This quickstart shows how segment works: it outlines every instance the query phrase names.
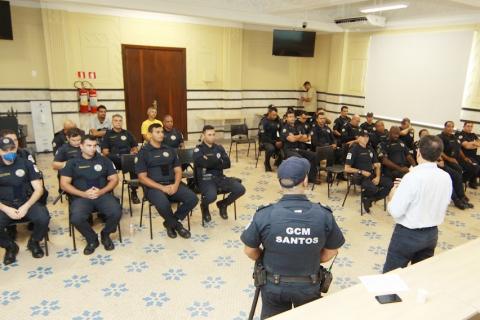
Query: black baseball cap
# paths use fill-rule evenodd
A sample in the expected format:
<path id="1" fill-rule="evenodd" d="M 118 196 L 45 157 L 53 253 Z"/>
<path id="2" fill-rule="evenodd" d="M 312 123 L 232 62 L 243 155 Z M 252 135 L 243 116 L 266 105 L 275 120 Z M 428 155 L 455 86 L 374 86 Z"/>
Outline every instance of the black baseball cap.
<path id="1" fill-rule="evenodd" d="M 310 169 L 310 165 L 309 161 L 304 158 L 296 157 L 294 156 L 287 159 L 282 162 L 278 169 L 277 175 L 279 180 L 280 185 L 285 188 L 291 188 L 299 184 L 304 180 L 308 173 Z"/>
<path id="2" fill-rule="evenodd" d="M 2 137 L 4 138 L 0 138 L 0 149 L 4 150 L 2 151 L 7 151 L 15 147 L 15 144 L 13 140 L 7 137 Z"/>

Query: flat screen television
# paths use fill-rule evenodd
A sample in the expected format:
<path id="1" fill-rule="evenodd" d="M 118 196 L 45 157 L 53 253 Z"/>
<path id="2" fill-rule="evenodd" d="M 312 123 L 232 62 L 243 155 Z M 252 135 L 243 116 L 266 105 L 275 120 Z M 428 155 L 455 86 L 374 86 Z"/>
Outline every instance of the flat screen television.
<path id="1" fill-rule="evenodd" d="M 0 39 L 7 40 L 13 40 L 12 22 L 11 17 L 10 5 L 9 1 L 0 1 Z"/>
<path id="2" fill-rule="evenodd" d="M 316 34 L 315 32 L 305 31 L 277 30 L 273 30 L 273 42 L 272 55 L 279 56 L 306 57 L 313 57 L 315 48 L 315 38 Z"/>

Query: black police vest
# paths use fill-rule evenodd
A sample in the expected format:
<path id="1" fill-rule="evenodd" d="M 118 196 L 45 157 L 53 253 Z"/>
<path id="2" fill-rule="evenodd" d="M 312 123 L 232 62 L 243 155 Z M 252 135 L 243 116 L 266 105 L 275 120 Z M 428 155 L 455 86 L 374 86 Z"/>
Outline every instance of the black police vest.
<path id="1" fill-rule="evenodd" d="M 13 164 L 9 165 L 0 164 L 0 202 L 10 206 L 18 206 L 26 202 L 33 189 L 31 186 L 29 179 L 29 174 L 26 163 L 28 160 L 21 158 L 17 158 Z"/>
<path id="2" fill-rule="evenodd" d="M 284 207 L 279 203 L 273 205 L 270 229 L 266 238 L 263 239 L 264 253 L 263 262 L 268 272 L 285 276 L 307 276 L 315 274 L 319 271 L 320 261 L 320 253 L 325 244 L 327 235 L 326 224 L 328 217 L 325 213 L 325 209 L 319 205 L 312 203 L 311 208 L 304 212 L 298 213 Z"/>
<path id="3" fill-rule="evenodd" d="M 459 156 L 461 148 L 461 144 L 458 138 L 454 135 L 447 135 L 442 133 L 441 136 L 443 137 L 441 137 L 444 143 L 444 152 L 447 156 L 451 157 L 456 158 Z"/>
<path id="4" fill-rule="evenodd" d="M 259 128 L 259 132 L 260 142 L 269 142 L 271 143 L 277 140 L 278 140 L 279 136 L 280 124 L 278 120 L 270 120 L 266 118 L 263 118 L 260 123 Z"/>
<path id="5" fill-rule="evenodd" d="M 181 143 L 182 137 L 180 132 L 174 128 L 170 131 L 168 131 L 164 130 L 164 137 L 163 144 L 175 149 L 179 148 L 179 147 Z"/>
<path id="6" fill-rule="evenodd" d="M 388 157 L 388 159 L 392 161 L 394 163 L 402 166 L 406 164 L 407 160 L 405 154 L 405 150 L 406 146 L 400 141 L 398 141 L 394 142 L 390 141 L 385 144 L 385 149 L 384 151 Z"/>
<path id="7" fill-rule="evenodd" d="M 159 148 L 150 148 L 143 153 L 145 157 L 145 161 L 147 168 L 147 176 L 156 182 L 162 184 L 172 184 L 175 180 L 174 168 L 175 160 L 175 151 L 168 147 L 161 147 Z"/>
<path id="8" fill-rule="evenodd" d="M 477 138 L 477 136 L 473 133 L 468 133 L 464 131 L 463 131 L 458 134 L 458 139 L 462 142 L 466 141 L 469 142 L 475 141 Z M 462 149 L 465 155 L 470 158 L 475 158 L 477 154 L 477 149 L 467 149 L 462 147 Z"/>
<path id="9" fill-rule="evenodd" d="M 91 159 L 84 159 L 83 157 L 79 157 L 69 161 L 74 161 L 72 183 L 76 188 L 82 191 L 85 191 L 93 187 L 100 189 L 104 187 L 107 183 L 108 172 L 106 166 L 108 165 L 102 156 L 97 155 Z"/>
<path id="10" fill-rule="evenodd" d="M 287 138 L 290 133 L 294 135 L 299 135 L 300 131 L 297 126 L 293 125 L 293 127 L 287 124 L 283 127 L 282 132 L 283 137 L 284 135 L 284 148 L 288 150 L 289 149 L 298 149 L 302 147 L 300 142 L 291 142 L 287 140 Z"/>
<path id="11" fill-rule="evenodd" d="M 322 127 L 318 125 L 314 125 L 312 131 L 312 142 L 315 143 L 315 146 L 325 146 L 333 144 L 334 142 L 332 139 L 332 133 L 331 129 L 327 126 L 326 125 Z"/>

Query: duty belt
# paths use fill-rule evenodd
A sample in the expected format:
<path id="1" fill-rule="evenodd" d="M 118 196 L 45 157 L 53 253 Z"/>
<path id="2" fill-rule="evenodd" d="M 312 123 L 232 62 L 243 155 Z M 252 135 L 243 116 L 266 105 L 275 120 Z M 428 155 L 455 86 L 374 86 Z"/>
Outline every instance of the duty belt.
<path id="1" fill-rule="evenodd" d="M 304 283 L 315 284 L 320 282 L 321 280 L 320 273 L 315 274 L 308 276 L 284 276 L 276 274 L 268 273 L 267 271 L 267 279 L 275 284 L 284 283 Z"/>

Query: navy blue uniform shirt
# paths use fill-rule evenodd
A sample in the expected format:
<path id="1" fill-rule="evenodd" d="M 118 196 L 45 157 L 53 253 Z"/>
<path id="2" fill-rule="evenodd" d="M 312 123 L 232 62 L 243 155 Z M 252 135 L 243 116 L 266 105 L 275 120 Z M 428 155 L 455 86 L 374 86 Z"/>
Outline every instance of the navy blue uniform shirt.
<path id="1" fill-rule="evenodd" d="M 366 171 L 373 172 L 373 164 L 379 162 L 375 153 L 373 149 L 369 145 L 365 148 L 356 142 L 350 149 L 347 155 L 345 164 L 349 165 L 353 168 Z"/>
<path id="2" fill-rule="evenodd" d="M 198 177 L 197 178 L 207 175 L 211 175 L 215 177 L 219 177 L 224 176 L 223 170 L 230 168 L 231 164 L 230 159 L 224 148 L 220 145 L 214 144 L 210 147 L 204 143 L 200 143 L 194 150 L 193 157 L 194 163 Z"/>
<path id="3" fill-rule="evenodd" d="M 325 124 L 321 126 L 317 124 L 313 124 L 311 134 L 312 145 L 317 147 L 328 146 L 336 143 L 336 141 L 332 130 Z"/>
<path id="4" fill-rule="evenodd" d="M 184 142 L 183 134 L 178 130 L 176 128 L 172 128 L 172 129 L 173 130 L 169 131 L 164 128 L 164 139 L 162 143 L 171 147 L 175 149 L 178 149 L 180 145 Z"/>
<path id="5" fill-rule="evenodd" d="M 305 195 L 284 195 L 279 202 L 259 209 L 245 229 L 241 236 L 242 241 L 247 247 L 258 248 L 261 244 L 264 249 L 263 263 L 268 272 L 285 276 L 308 276 L 318 273 L 320 264 L 320 255 L 323 248 L 334 250 L 342 246 L 345 240 L 341 231 L 336 222 L 330 209 L 309 201 Z"/>
<path id="6" fill-rule="evenodd" d="M 41 174 L 37 167 L 30 161 L 21 157 L 17 157 L 13 163 L 7 166 L 0 157 L 0 202 L 10 206 L 14 204 L 18 206 L 26 202 L 31 194 L 33 190 L 30 182 L 32 181 L 41 179 Z"/>
<path id="7" fill-rule="evenodd" d="M 445 155 L 446 155 L 453 158 L 458 158 L 460 154 L 461 148 L 461 143 L 459 138 L 453 134 L 450 135 L 443 132 L 438 135 L 442 141 L 444 145 L 444 151 Z"/>
<path id="8" fill-rule="evenodd" d="M 129 131 L 122 129 L 119 133 L 113 130 L 107 130 L 106 134 L 105 134 L 101 144 L 101 149 L 108 149 L 111 154 L 115 155 L 130 154 L 130 150 L 138 144 L 133 136 Z"/>
<path id="9" fill-rule="evenodd" d="M 54 159 L 54 161 L 59 162 L 64 162 L 70 159 L 77 157 L 81 155 L 81 151 L 80 147 L 73 147 L 68 143 L 63 145 L 59 148 L 55 154 Z"/>
<path id="10" fill-rule="evenodd" d="M 264 117 L 260 120 L 259 127 L 259 141 L 262 143 L 269 143 L 273 144 L 277 141 L 280 140 L 280 133 L 281 125 L 280 121 L 278 117 L 274 120 L 269 120 L 268 118 Z"/>
<path id="11" fill-rule="evenodd" d="M 461 143 L 465 142 L 463 141 L 472 142 L 478 140 L 478 136 L 474 133 L 468 133 L 464 131 L 462 131 L 457 134 L 457 136 Z M 472 157 L 472 158 L 476 157 L 477 153 L 477 149 L 467 149 L 462 147 L 462 149 L 464 153 L 467 157 Z"/>
<path id="12" fill-rule="evenodd" d="M 406 146 L 401 140 L 393 141 L 389 141 L 378 144 L 377 150 L 378 158 L 386 157 L 387 158 L 394 163 L 400 166 L 408 166 L 409 164 L 407 158 L 409 154 L 409 150 Z"/>
<path id="13" fill-rule="evenodd" d="M 138 153 L 135 160 L 135 171 L 137 174 L 147 172 L 147 177 L 161 184 L 166 185 L 174 183 L 175 177 L 174 168 L 180 166 L 181 166 L 176 150 L 162 143 L 159 149 L 148 143 Z"/>
<path id="14" fill-rule="evenodd" d="M 298 126 L 294 124 L 293 125 L 287 124 L 285 124 L 282 129 L 281 132 L 281 139 L 283 143 L 286 150 L 293 149 L 303 149 L 304 145 L 303 143 L 298 141 L 296 142 L 291 142 L 286 139 L 290 135 L 297 135 L 304 134 L 302 129 Z"/>

